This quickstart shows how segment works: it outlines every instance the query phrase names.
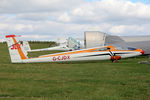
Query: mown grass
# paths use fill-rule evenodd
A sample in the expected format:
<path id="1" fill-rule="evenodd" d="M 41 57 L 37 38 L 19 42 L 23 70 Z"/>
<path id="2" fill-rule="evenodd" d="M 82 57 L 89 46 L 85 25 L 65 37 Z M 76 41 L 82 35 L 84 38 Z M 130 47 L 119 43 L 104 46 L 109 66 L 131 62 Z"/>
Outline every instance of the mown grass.
<path id="1" fill-rule="evenodd" d="M 150 65 L 137 64 L 139 61 L 148 60 L 148 58 L 143 56 L 135 58 L 124 59 L 116 63 L 112 63 L 109 61 L 85 62 L 81 62 L 59 63 L 46 63 L 24 64 L 11 64 L 6 44 L 0 44 L 0 100 L 150 100 Z M 39 44 L 31 44 L 32 48 L 36 48 L 37 46 L 42 48 L 47 46 L 47 44 L 43 45 Z M 36 56 L 37 54 L 35 53 L 30 56 Z"/>

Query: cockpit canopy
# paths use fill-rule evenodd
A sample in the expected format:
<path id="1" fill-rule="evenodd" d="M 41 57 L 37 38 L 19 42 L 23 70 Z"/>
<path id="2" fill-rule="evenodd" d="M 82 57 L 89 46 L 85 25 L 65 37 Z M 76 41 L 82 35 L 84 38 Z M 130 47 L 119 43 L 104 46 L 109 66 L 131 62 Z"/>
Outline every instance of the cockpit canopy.
<path id="1" fill-rule="evenodd" d="M 118 50 L 136 50 L 138 48 L 132 47 L 127 47 L 123 46 L 125 47 L 121 46 L 123 47 L 113 46 Z"/>
<path id="2" fill-rule="evenodd" d="M 108 46 L 104 47 L 98 48 L 92 51 L 106 51 L 114 49 L 119 50 L 136 50 L 138 48 L 131 47 L 127 47 L 123 46 L 125 47 L 121 46 L 123 47 L 113 46 L 108 47 L 110 46 L 106 47 Z"/>
<path id="3" fill-rule="evenodd" d="M 111 49 L 108 47 L 102 47 L 104 48 L 100 48 L 93 50 L 96 51 L 106 51 Z"/>

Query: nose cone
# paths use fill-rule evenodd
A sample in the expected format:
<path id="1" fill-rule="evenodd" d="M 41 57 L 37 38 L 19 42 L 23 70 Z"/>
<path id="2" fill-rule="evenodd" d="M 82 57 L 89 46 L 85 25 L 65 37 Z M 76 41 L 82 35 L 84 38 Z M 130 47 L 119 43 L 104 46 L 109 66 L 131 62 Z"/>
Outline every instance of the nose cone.
<path id="1" fill-rule="evenodd" d="M 143 54 L 145 53 L 143 49 L 140 53 Z"/>

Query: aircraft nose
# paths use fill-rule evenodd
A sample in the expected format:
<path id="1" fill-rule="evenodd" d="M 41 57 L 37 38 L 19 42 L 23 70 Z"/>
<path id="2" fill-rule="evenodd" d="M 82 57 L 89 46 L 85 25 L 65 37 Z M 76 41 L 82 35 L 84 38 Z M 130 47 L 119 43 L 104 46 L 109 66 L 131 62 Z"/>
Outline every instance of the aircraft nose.
<path id="1" fill-rule="evenodd" d="M 143 50 L 139 53 L 144 54 L 146 52 Z"/>

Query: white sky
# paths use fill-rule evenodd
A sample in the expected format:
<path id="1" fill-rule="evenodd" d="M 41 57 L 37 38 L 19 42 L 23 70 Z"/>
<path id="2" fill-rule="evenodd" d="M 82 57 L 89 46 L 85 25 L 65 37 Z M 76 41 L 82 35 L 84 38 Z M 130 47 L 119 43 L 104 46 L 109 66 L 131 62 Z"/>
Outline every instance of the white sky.
<path id="1" fill-rule="evenodd" d="M 139 0 L 125 0 L 0 0 L 0 40 L 4 39 L 4 36 L 8 34 L 13 34 L 22 35 L 25 39 L 34 40 L 54 40 L 58 37 L 66 37 L 70 36 L 77 37 L 83 37 L 84 31 L 100 31 L 115 35 L 150 35 L 150 29 L 149 31 L 150 23 L 150 4 Z"/>

